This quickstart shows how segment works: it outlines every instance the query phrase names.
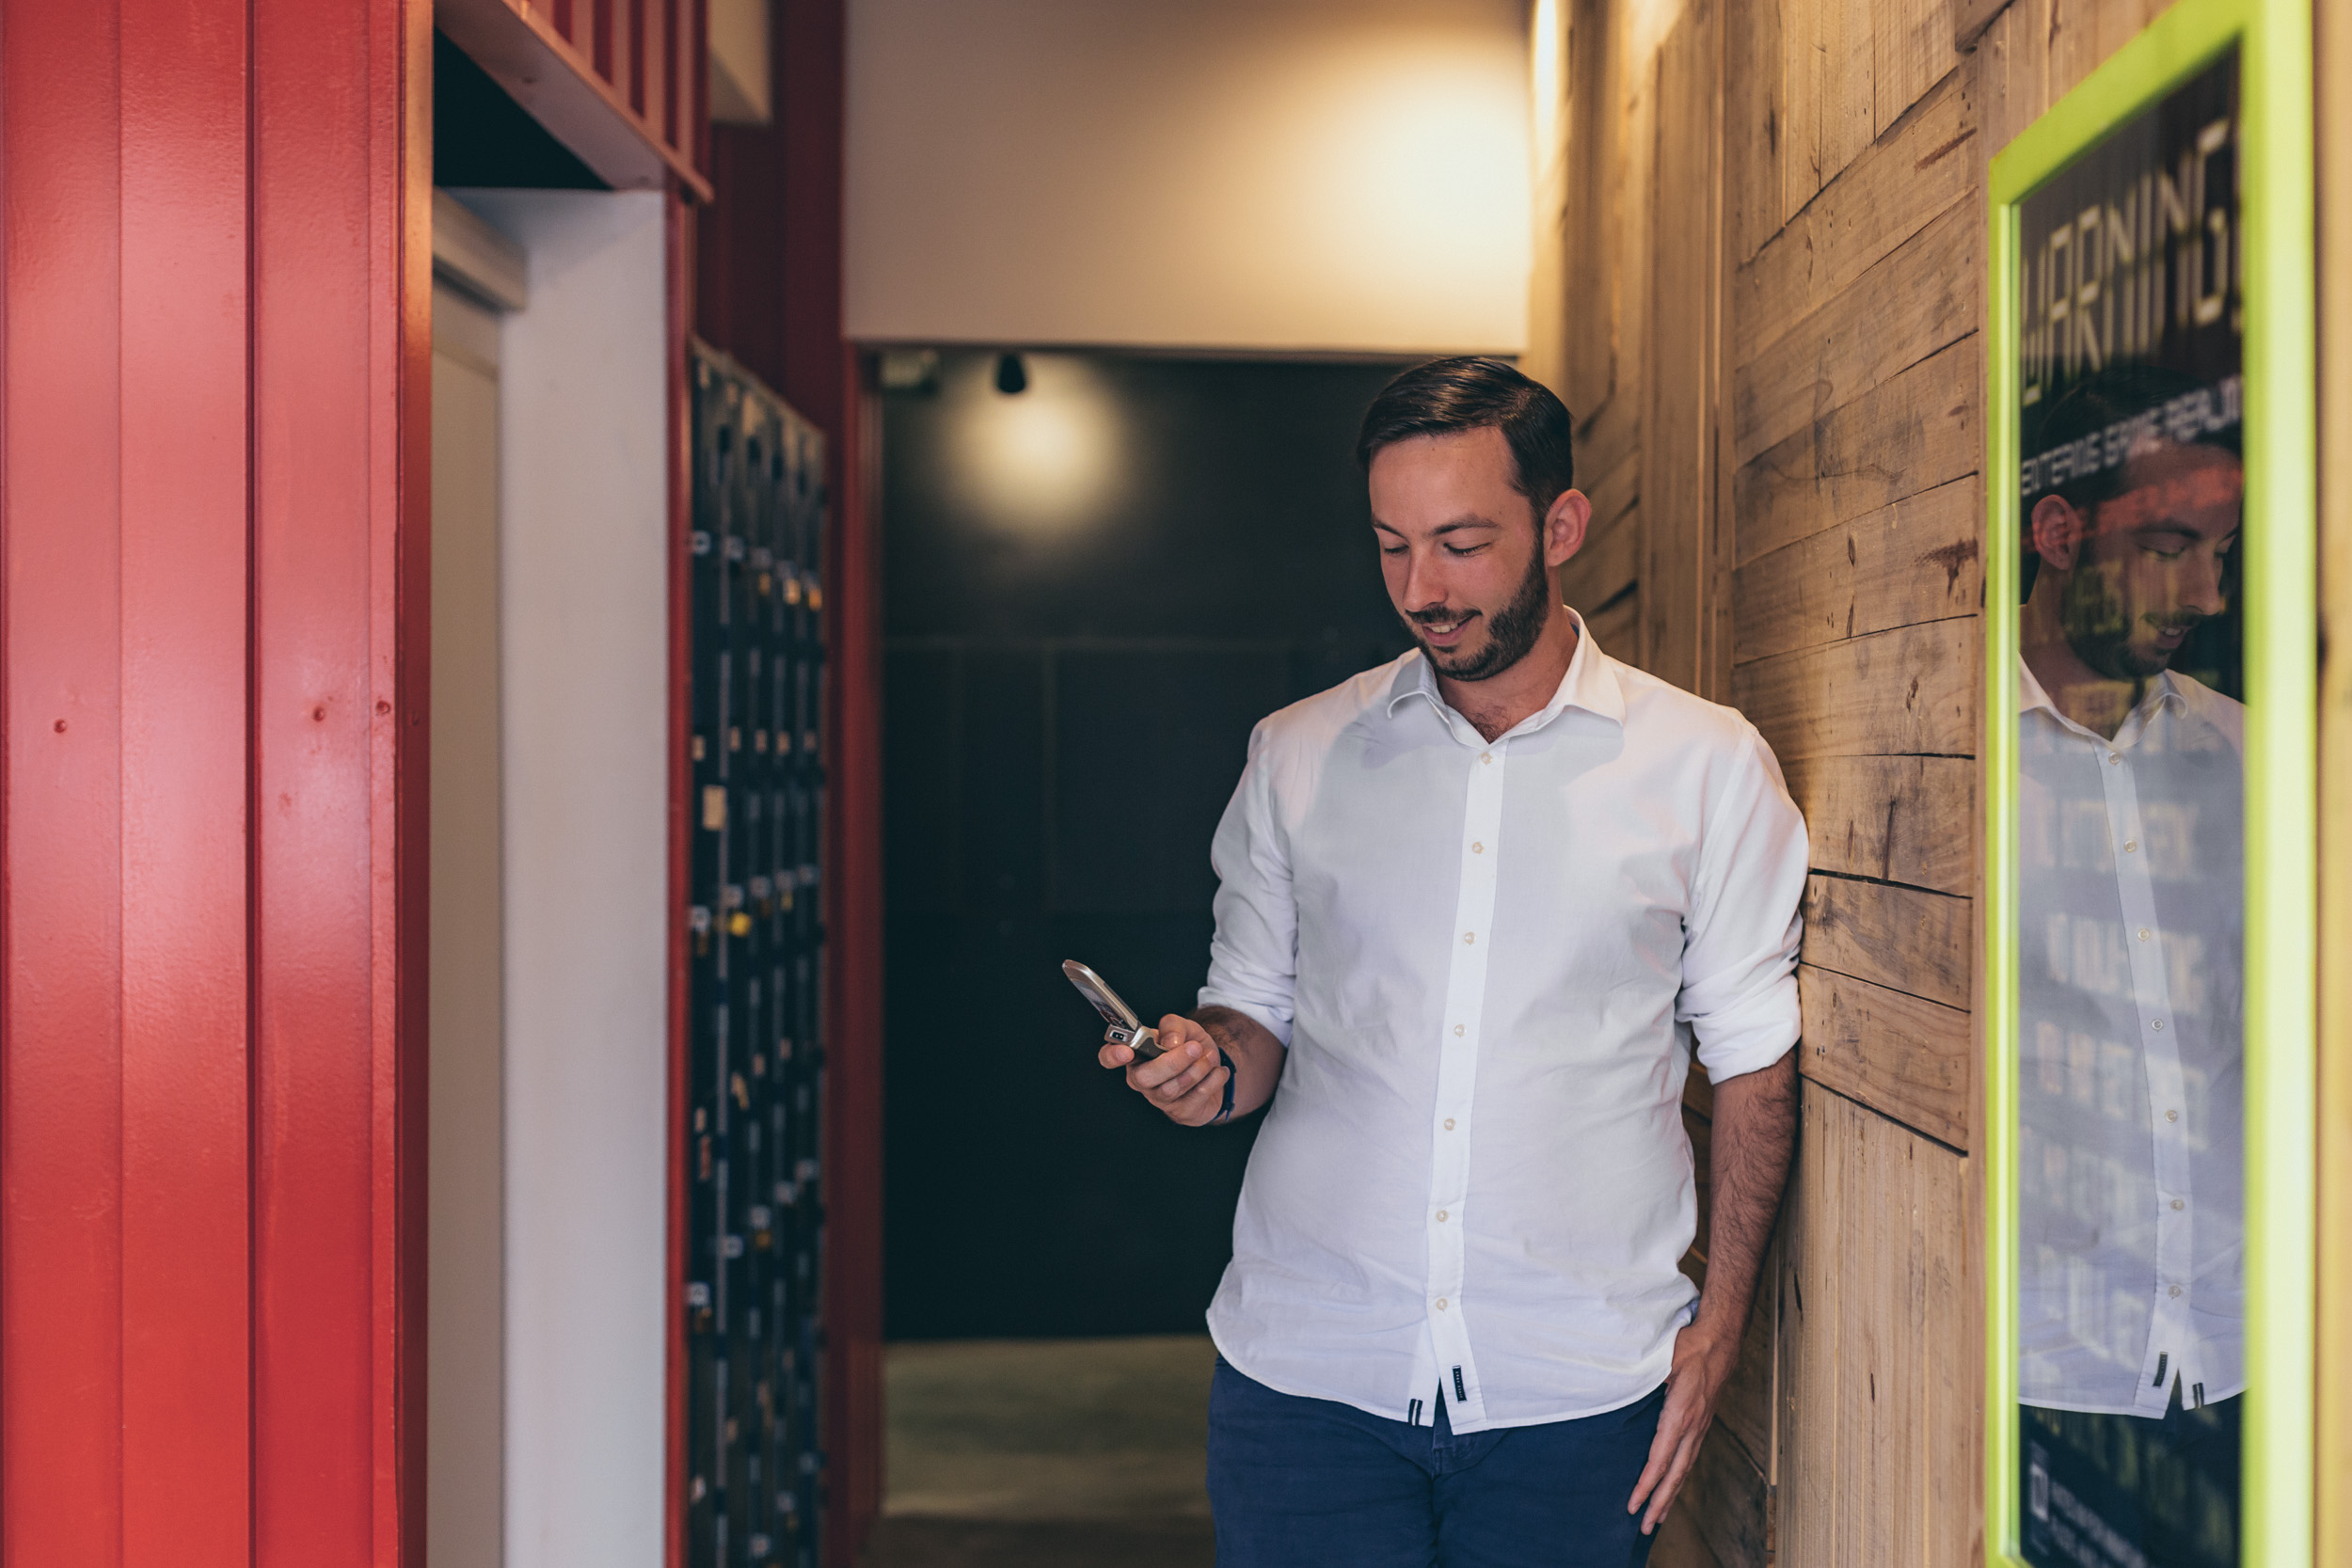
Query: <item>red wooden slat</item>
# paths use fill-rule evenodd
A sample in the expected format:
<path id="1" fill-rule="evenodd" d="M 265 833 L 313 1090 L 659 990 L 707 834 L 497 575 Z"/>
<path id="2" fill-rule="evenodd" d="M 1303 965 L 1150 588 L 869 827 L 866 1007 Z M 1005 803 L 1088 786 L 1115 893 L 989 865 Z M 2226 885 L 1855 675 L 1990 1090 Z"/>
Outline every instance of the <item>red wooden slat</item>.
<path id="1" fill-rule="evenodd" d="M 404 507 L 422 517 L 429 272 L 425 0 L 107 0 L 92 8 L 4 0 L 0 1 L 0 1547 L 11 1564 L 399 1564 L 421 1552 L 421 1049 L 398 1049 L 422 1016 L 422 551 L 405 551 Z"/>
<path id="2" fill-rule="evenodd" d="M 675 143 L 707 177 L 712 169 L 711 126 L 708 95 L 707 42 L 708 39 L 707 0 L 691 0 L 690 46 L 685 55 L 685 101 L 691 104 L 691 119 L 685 137 Z M 771 68 L 771 84 L 781 80 Z"/>
<path id="3" fill-rule="evenodd" d="M 379 928 L 385 905 L 387 804 L 393 834 L 390 906 L 399 944 L 396 956 L 378 949 L 379 977 L 389 964 L 396 1012 L 390 1032 L 378 1033 L 379 1095 L 389 1048 L 395 1115 L 388 1118 L 379 1099 L 378 1128 L 390 1132 L 390 1148 L 376 1146 L 378 1194 L 392 1194 L 375 1215 L 379 1276 L 397 1269 L 397 1288 L 378 1293 L 379 1336 L 378 1437 L 392 1436 L 389 1454 L 378 1451 L 379 1560 L 424 1568 L 428 1281 L 430 840 L 432 238 L 432 66 L 435 10 L 429 0 L 406 0 L 391 27 L 391 7 L 372 10 L 383 46 L 373 54 L 378 111 L 395 113 L 398 140 L 378 139 L 373 184 L 377 224 L 400 238 L 393 267 L 398 291 L 371 290 L 379 336 L 389 329 L 402 380 L 390 390 L 398 417 L 388 493 L 379 446 L 377 557 L 379 567 L 373 613 L 374 668 L 394 667 L 390 715 L 377 701 L 374 749 L 378 845 L 376 874 Z M 398 1528 L 397 1553 L 381 1549 L 387 1528 Z M 392 529 L 383 527 L 387 504 L 398 507 Z M 396 576 L 380 567 L 389 553 Z M 380 781 L 392 783 L 389 803 Z"/>
<path id="4" fill-rule="evenodd" d="M 593 69 L 609 84 L 614 81 L 614 11 L 622 0 L 586 0 L 591 11 L 593 49 L 591 58 Z"/>
<path id="5" fill-rule="evenodd" d="M 126 1560 L 224 1568 L 248 1560 L 247 774 L 246 62 L 244 15 L 205 0 L 123 0 L 121 23 L 121 506 L 122 948 L 121 997 L 122 1543 Z"/>
<path id="6" fill-rule="evenodd" d="M 681 138 L 679 125 L 682 83 L 681 63 L 692 55 L 691 40 L 682 36 L 681 0 L 661 0 L 660 20 L 661 49 L 658 113 L 653 120 L 666 143 L 692 157 L 692 149 Z"/>
<path id="7" fill-rule="evenodd" d="M 647 119 L 645 53 L 647 41 L 647 15 L 645 0 L 627 0 L 627 55 L 626 65 L 627 95 L 631 110 L 642 119 Z"/>
<path id="8" fill-rule="evenodd" d="M 115 8 L 0 0 L 0 186 L 7 194 L 0 255 L 0 520 L 6 673 L 5 886 L 0 888 L 0 980 L 6 1070 L 0 1076 L 0 1514 L 10 1562 L 113 1566 L 121 1560 L 120 1096 L 119 448 L 119 177 L 117 112 L 119 43 Z"/>
<path id="9" fill-rule="evenodd" d="M 422 894 L 415 845 L 401 842 L 404 757 L 423 748 L 422 684 L 402 669 L 427 646 L 421 594 L 403 639 L 404 547 L 422 551 L 400 528 L 406 483 L 404 411 L 422 441 L 421 392 L 402 384 L 417 356 L 413 219 L 404 212 L 405 140 L 417 133 L 403 93 L 415 7 L 354 0 L 255 0 L 254 388 L 255 1084 L 256 1561 L 267 1568 L 401 1560 L 422 1544 L 405 1535 L 420 1478 L 404 1474 L 401 1409 L 411 1261 L 400 1229 L 406 1192 L 400 1162 L 413 1132 L 401 1101 L 421 1069 L 399 1052 L 423 948 L 405 942 L 403 894 Z"/>

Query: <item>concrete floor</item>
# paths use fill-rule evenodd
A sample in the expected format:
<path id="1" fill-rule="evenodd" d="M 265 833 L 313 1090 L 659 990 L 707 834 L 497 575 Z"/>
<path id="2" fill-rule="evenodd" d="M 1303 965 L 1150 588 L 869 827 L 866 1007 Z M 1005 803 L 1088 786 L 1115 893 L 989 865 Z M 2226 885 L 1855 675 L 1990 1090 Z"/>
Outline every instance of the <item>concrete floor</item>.
<path id="1" fill-rule="evenodd" d="M 1204 1483 L 1205 1409 L 1215 1352 L 1205 1336 L 1098 1339 L 916 1343 L 889 1346 L 885 1367 L 888 1485 L 883 1516 L 865 1554 L 866 1568 L 1211 1568 L 1215 1558 Z"/>

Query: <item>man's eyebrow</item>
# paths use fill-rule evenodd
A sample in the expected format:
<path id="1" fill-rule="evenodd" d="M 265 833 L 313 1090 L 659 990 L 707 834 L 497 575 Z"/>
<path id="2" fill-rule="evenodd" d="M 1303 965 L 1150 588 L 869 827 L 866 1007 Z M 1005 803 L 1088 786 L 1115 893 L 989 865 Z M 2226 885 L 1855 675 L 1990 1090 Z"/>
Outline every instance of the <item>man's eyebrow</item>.
<path id="1" fill-rule="evenodd" d="M 1431 531 L 1433 536 L 1477 529 L 1499 529 L 1502 526 L 1490 519 L 1475 515 L 1470 515 L 1439 525 Z M 1403 531 L 1375 515 L 1373 522 L 1375 530 L 1403 537 Z"/>

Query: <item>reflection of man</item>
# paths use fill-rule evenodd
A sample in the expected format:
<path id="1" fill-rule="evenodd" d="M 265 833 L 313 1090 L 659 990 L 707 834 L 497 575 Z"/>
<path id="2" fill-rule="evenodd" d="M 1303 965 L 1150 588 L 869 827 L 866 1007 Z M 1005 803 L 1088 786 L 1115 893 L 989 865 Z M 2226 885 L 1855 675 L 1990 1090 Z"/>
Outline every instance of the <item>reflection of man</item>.
<path id="1" fill-rule="evenodd" d="M 1386 585 L 1418 648 L 1263 721 L 1215 843 L 1216 930 L 1200 1014 L 1160 1022 L 1165 1056 L 1140 1064 L 1118 1045 L 1101 1056 L 1177 1121 L 1198 1126 L 1268 1104 L 1235 1216 L 1234 1257 L 1208 1315 L 1223 1364 L 1211 1391 L 1208 1476 L 1223 1568 L 1637 1565 L 1690 1467 L 1738 1353 L 1794 1136 L 1797 912 L 1807 864 L 1805 832 L 1769 749 L 1744 719 L 1610 658 L 1558 597 L 1550 574 L 1582 544 L 1590 505 L 1572 483 L 1569 417 L 1554 396 L 1499 361 L 1454 358 L 1405 372 L 1372 405 L 1359 440 Z M 1694 1175 L 1678 1103 L 1692 1048 L 1713 1081 L 1711 1242 L 1703 1292 L 1676 1268 L 1694 1236 Z"/>
<path id="2" fill-rule="evenodd" d="M 2020 815 L 2020 1394 L 2023 1402 L 2027 1556 L 2040 1564 L 2235 1564 L 2238 1396 L 2244 1387 L 2242 1148 L 2243 706 L 2173 667 L 2201 625 L 2226 611 L 2226 565 L 2239 531 L 2242 469 L 2223 398 L 2173 372 L 2129 366 L 2094 374 L 2051 408 L 2037 445 L 2082 452 L 2058 485 L 2027 499 L 2029 593 L 2021 616 Z"/>

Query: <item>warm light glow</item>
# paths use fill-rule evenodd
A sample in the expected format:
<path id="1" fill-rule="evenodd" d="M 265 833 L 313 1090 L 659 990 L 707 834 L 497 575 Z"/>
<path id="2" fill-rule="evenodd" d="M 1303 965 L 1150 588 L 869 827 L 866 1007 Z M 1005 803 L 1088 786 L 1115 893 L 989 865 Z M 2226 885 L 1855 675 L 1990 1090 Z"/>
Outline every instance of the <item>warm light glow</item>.
<path id="1" fill-rule="evenodd" d="M 850 10 L 845 311 L 852 339 L 984 346 L 1025 342 L 1417 354 L 1474 349 L 1516 353 L 1525 344 L 1531 218 L 1529 0 L 1197 0 L 1183 6 L 1073 0 L 860 0 Z"/>
<path id="2" fill-rule="evenodd" d="M 1115 410 L 1086 362 L 1065 355 L 1026 355 L 1027 390 L 1012 396 L 994 390 L 993 357 L 978 362 L 975 387 L 951 389 L 965 407 L 955 436 L 959 467 L 984 510 L 1001 528 L 1026 534 L 1061 534 L 1082 528 L 1104 515 L 1116 498 L 1120 444 Z"/>
<path id="3" fill-rule="evenodd" d="M 1565 40 L 1562 30 L 1560 0 L 1536 0 L 1531 21 L 1531 94 L 1532 98 L 1534 166 L 1539 180 L 1561 152 L 1562 118 L 1565 105 Z"/>

